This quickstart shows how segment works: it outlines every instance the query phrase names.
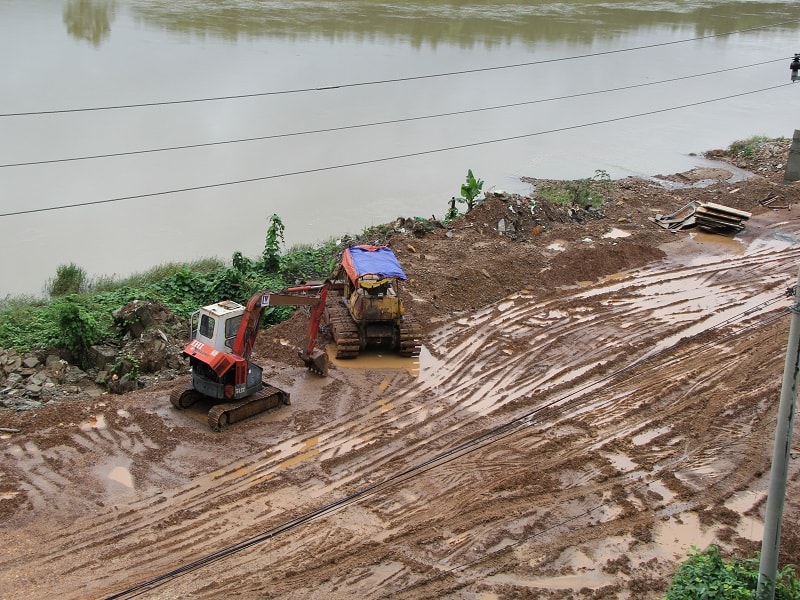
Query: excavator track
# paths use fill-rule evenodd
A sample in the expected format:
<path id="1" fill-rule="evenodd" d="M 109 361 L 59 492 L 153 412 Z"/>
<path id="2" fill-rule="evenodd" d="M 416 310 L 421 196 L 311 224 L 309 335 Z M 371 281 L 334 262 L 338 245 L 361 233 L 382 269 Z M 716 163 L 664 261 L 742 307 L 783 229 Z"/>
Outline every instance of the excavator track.
<path id="1" fill-rule="evenodd" d="M 184 409 L 191 406 L 200 399 L 204 397 L 193 388 L 191 384 L 186 384 L 186 385 L 175 387 L 170 394 L 170 401 L 172 405 L 179 409 Z"/>
<path id="2" fill-rule="evenodd" d="M 208 414 L 208 421 L 210 428 L 214 431 L 220 431 L 225 425 L 243 420 L 282 404 L 290 404 L 290 397 L 289 393 L 264 383 L 262 389 L 241 400 L 217 404 L 211 408 Z"/>
<path id="3" fill-rule="evenodd" d="M 327 305 L 325 311 L 326 322 L 329 324 L 331 333 L 337 346 L 336 351 L 336 359 L 356 358 L 360 351 L 360 344 L 358 328 L 351 316 L 347 307 L 342 304 L 340 298 L 333 298 Z"/>
<path id="4" fill-rule="evenodd" d="M 401 357 L 418 357 L 421 351 L 421 330 L 418 324 L 408 319 L 404 319 L 399 326 L 399 347 L 398 352 Z"/>

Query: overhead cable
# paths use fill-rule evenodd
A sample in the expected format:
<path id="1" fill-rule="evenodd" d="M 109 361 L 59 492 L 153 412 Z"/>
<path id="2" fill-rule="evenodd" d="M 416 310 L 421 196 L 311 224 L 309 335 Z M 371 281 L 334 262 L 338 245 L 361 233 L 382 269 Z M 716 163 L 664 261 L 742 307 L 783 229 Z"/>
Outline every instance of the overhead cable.
<path id="1" fill-rule="evenodd" d="M 762 26 L 671 41 L 578 55 L 488 67 L 484 67 L 448 72 L 333 85 L 253 93 L 167 101 L 158 101 L 142 103 L 37 111 L 0 113 L 0 117 L 36 116 L 41 115 L 140 108 L 228 100 L 332 90 L 446 77 L 539 65 L 636 51 L 727 36 L 797 23 L 800 19 L 795 19 Z"/>
<path id="2" fill-rule="evenodd" d="M 423 120 L 517 107 L 535 104 L 628 90 L 706 76 L 783 61 L 785 57 L 719 70 L 612 88 L 507 104 L 434 114 L 326 128 L 221 141 L 157 148 L 45 160 L 0 164 L 0 168 L 28 166 L 136 155 L 159 152 L 192 149 L 222 145 L 266 140 L 297 136 L 325 133 Z"/>
<path id="3" fill-rule="evenodd" d="M 81 207 L 92 206 L 193 191 L 197 191 L 313 173 L 391 161 L 498 143 L 518 140 L 536 136 L 611 123 L 683 109 L 777 89 L 793 85 L 789 83 L 686 104 L 628 115 L 535 132 L 439 148 L 352 162 L 242 179 L 132 195 L 70 204 L 13 211 L 0 213 L 0 217 L 8 217 Z"/>

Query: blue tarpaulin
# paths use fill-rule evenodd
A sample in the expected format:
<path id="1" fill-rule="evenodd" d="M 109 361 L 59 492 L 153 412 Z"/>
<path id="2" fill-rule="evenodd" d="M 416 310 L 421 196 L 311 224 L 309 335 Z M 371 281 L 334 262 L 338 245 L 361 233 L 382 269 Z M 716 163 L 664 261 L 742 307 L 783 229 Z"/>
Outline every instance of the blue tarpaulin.
<path id="1" fill-rule="evenodd" d="M 384 246 L 354 246 L 346 249 L 343 257 L 342 264 L 350 277 L 353 281 L 365 275 L 376 275 L 380 277 L 395 277 L 405 280 L 406 276 L 391 249 Z"/>

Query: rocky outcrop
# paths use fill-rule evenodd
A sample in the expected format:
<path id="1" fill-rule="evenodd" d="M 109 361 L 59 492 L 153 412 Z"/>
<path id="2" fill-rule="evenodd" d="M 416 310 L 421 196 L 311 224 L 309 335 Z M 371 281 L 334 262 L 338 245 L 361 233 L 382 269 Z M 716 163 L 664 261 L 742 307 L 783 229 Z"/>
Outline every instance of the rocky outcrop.
<path id="1" fill-rule="evenodd" d="M 188 371 L 188 365 L 181 353 L 185 342 L 173 333 L 182 329 L 181 321 L 164 306 L 158 303 L 134 300 L 115 312 L 114 317 L 121 336 L 117 342 L 93 346 L 88 353 L 90 365 L 84 370 L 70 363 L 57 352 L 19 354 L 16 350 L 0 348 L 0 409 L 31 410 L 53 400 L 94 397 L 107 393 L 123 393 L 142 388 L 159 381 L 169 380 Z"/>
<path id="2" fill-rule="evenodd" d="M 26 410 L 36 408 L 49 401 L 67 398 L 83 398 L 101 395 L 105 391 L 95 383 L 89 374 L 78 367 L 70 364 L 57 354 L 45 354 L 44 359 L 34 354 L 20 355 L 16 350 L 0 348 L 0 408 L 9 408 L 17 410 Z"/>

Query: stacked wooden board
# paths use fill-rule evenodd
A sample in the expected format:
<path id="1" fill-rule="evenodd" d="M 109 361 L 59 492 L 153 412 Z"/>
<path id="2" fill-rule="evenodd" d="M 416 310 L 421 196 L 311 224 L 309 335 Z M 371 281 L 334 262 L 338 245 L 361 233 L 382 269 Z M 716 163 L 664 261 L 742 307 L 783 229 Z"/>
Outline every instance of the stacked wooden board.
<path id="1" fill-rule="evenodd" d="M 697 208 L 694 215 L 697 227 L 708 232 L 728 235 L 737 233 L 744 229 L 744 221 L 748 220 L 751 216 L 750 212 L 742 211 L 714 203 L 701 203 Z"/>
<path id="2" fill-rule="evenodd" d="M 670 215 L 659 215 L 650 219 L 659 226 L 672 231 L 677 231 L 696 227 L 708 232 L 724 235 L 732 235 L 744 229 L 744 221 L 750 218 L 751 213 L 714 203 L 696 203 L 692 202 Z"/>

